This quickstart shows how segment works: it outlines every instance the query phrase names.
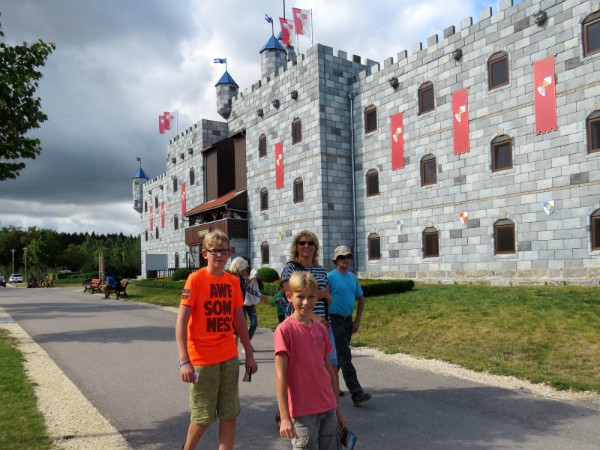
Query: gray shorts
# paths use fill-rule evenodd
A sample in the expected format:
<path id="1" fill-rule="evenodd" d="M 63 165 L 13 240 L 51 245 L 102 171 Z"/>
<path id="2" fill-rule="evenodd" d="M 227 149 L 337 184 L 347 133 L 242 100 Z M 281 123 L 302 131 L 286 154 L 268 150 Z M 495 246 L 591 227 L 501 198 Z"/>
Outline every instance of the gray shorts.
<path id="1" fill-rule="evenodd" d="M 191 422 L 197 423 L 201 425 L 209 425 L 219 419 L 235 419 L 240 413 L 240 408 L 238 387 L 239 369 L 238 356 L 218 364 L 206 366 L 194 366 L 199 380 L 190 386 L 190 394 Z"/>
<path id="2" fill-rule="evenodd" d="M 336 411 L 335 409 L 323 413 L 292 418 L 297 437 L 292 440 L 293 449 L 312 450 L 340 450 L 341 448 Z"/>

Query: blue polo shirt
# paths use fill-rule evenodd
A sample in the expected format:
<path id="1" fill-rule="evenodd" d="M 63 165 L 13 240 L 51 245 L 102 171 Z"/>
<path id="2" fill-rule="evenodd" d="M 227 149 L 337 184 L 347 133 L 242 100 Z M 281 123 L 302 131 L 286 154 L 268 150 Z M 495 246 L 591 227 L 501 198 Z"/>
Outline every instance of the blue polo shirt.
<path id="1" fill-rule="evenodd" d="M 333 300 L 329 308 L 329 313 L 344 316 L 351 316 L 354 310 L 354 306 L 356 299 L 363 296 L 363 291 L 356 276 L 350 272 L 343 274 L 336 270 L 332 270 L 328 275 L 330 293 Z"/>

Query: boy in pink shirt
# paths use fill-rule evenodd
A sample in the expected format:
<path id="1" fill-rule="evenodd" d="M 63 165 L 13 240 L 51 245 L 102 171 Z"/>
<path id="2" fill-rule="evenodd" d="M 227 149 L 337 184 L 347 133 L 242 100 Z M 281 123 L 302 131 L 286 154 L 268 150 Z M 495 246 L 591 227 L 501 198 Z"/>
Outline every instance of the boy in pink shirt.
<path id="1" fill-rule="evenodd" d="M 279 411 L 281 419 L 280 432 L 281 437 L 292 438 L 293 449 L 303 449 L 336 450 L 340 449 L 338 426 L 345 428 L 345 420 L 339 408 L 337 394 L 339 390 L 336 374 L 332 367 L 328 356 L 331 350 L 327 329 L 321 324 L 312 320 L 312 313 L 316 302 L 317 282 L 310 272 L 294 272 L 289 280 L 289 290 L 286 294 L 287 299 L 294 305 L 294 313 L 278 326 L 275 332 L 275 361 L 276 389 Z"/>

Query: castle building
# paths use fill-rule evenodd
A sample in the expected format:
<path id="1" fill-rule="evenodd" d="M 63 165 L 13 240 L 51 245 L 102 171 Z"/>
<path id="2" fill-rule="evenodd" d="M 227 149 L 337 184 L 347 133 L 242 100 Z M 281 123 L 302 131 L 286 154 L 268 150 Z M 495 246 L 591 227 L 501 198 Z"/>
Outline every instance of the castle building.
<path id="1" fill-rule="evenodd" d="M 600 3 L 596 0 L 525 0 L 514 6 L 512 0 L 501 0 L 498 14 L 484 8 L 476 24 L 471 17 L 435 36 L 380 63 L 319 44 L 297 55 L 272 35 L 261 51 L 261 79 L 242 91 L 227 71 L 216 85 L 217 109 L 224 122 L 202 120 L 171 139 L 167 149 L 166 172 L 142 184 L 142 273 L 150 278 L 180 267 L 201 267 L 204 263 L 200 252 L 203 236 L 211 229 L 222 229 L 232 238 L 233 256 L 249 256 L 253 267 L 271 267 L 279 272 L 288 259 L 292 237 L 301 229 L 310 229 L 321 239 L 320 262 L 329 269 L 334 248 L 344 244 L 353 249 L 354 270 L 362 277 L 391 277 L 443 283 L 540 284 L 598 284 L 600 280 Z"/>

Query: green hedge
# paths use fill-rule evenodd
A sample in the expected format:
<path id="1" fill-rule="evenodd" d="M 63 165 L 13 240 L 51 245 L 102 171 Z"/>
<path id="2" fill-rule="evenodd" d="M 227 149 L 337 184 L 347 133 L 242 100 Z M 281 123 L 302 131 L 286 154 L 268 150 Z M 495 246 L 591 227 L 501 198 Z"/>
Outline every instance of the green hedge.
<path id="1" fill-rule="evenodd" d="M 171 281 L 152 279 L 141 279 L 135 281 L 136 286 L 139 286 L 147 288 L 167 289 L 176 290 L 182 291 L 185 285 L 185 281 Z"/>
<path id="2" fill-rule="evenodd" d="M 365 297 L 390 294 L 401 293 L 412 290 L 415 284 L 413 280 L 402 279 L 400 280 L 361 280 L 361 286 Z"/>
<path id="3" fill-rule="evenodd" d="M 271 268 L 267 267 L 262 267 L 258 269 L 258 275 L 261 280 L 265 283 L 271 283 L 275 282 L 279 280 L 279 275 L 277 271 Z"/>

